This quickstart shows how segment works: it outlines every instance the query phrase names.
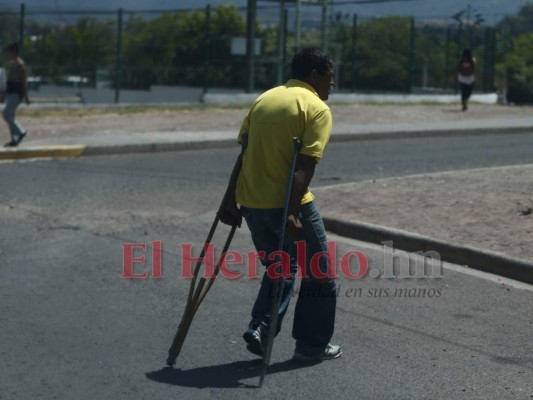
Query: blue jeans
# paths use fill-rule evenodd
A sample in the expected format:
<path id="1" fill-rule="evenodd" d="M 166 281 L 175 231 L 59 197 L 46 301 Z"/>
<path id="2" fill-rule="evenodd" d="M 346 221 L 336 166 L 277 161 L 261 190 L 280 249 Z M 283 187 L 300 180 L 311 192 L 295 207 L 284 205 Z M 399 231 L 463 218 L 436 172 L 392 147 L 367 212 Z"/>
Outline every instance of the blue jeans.
<path id="1" fill-rule="evenodd" d="M 9 127 L 12 141 L 16 141 L 26 132 L 24 128 L 16 121 L 15 117 L 16 109 L 20 104 L 22 100 L 18 94 L 14 93 L 7 93 L 5 100 L 5 105 L 3 113 L 3 117 Z"/>
<path id="2" fill-rule="evenodd" d="M 336 303 L 336 288 L 335 281 L 331 278 L 315 278 L 311 272 L 310 265 L 313 255 L 322 251 L 327 251 L 326 235 L 322 219 L 316 207 L 312 202 L 300 207 L 299 212 L 299 218 L 303 226 L 297 237 L 286 237 L 283 249 L 290 255 L 291 261 L 290 271 L 292 276 L 285 280 L 276 333 L 281 329 L 281 324 L 287 310 L 292 294 L 294 286 L 294 276 L 298 269 L 295 241 L 306 241 L 306 253 L 305 274 L 302 278 L 295 311 L 292 335 L 296 342 L 296 350 L 308 354 L 319 353 L 326 347 L 333 335 Z M 282 209 L 255 209 L 242 206 L 241 211 L 251 232 L 253 242 L 258 252 L 265 251 L 265 256 L 261 261 L 267 267 L 278 260 L 268 260 L 268 254 L 278 250 Z M 252 310 L 252 320 L 265 326 L 269 324 L 273 295 L 273 280 L 264 272 L 258 295 Z M 321 272 L 328 273 L 328 261 L 326 257 L 319 257 L 319 267 Z"/>

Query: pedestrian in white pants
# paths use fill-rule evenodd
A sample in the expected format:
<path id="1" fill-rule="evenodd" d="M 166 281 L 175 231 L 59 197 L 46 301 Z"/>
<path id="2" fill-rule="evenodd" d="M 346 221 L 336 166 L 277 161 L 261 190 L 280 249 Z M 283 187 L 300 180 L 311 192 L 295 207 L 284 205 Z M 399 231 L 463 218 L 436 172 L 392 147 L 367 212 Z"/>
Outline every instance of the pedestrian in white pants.
<path id="1" fill-rule="evenodd" d="M 29 105 L 30 101 L 28 95 L 27 75 L 23 60 L 19 56 L 19 45 L 15 43 L 7 46 L 6 51 L 11 62 L 11 66 L 9 71 L 6 88 L 5 99 L 5 107 L 3 113 L 3 117 L 9 127 L 12 140 L 5 145 L 7 147 L 16 147 L 26 136 L 27 132 L 16 120 L 15 116 L 16 110 L 23 100 Z"/>

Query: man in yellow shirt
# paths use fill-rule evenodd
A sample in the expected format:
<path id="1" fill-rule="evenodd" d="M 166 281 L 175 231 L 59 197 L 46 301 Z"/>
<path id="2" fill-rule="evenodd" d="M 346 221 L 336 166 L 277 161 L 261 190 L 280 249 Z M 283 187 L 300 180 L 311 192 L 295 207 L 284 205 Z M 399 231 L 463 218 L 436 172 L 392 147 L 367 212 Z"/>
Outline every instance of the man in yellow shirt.
<path id="1" fill-rule="evenodd" d="M 268 256 L 278 250 L 279 228 L 283 210 L 293 148 L 292 137 L 299 137 L 302 146 L 297 158 L 290 201 L 284 249 L 290 256 L 290 275 L 285 278 L 276 335 L 279 331 L 291 297 L 298 265 L 295 245 L 296 241 L 305 241 L 306 246 L 304 271 L 296 307 L 292 334 L 297 343 L 293 359 L 304 361 L 321 360 L 337 358 L 342 354 L 340 347 L 329 343 L 334 331 L 336 300 L 336 286 L 332 277 L 315 277 L 310 264 L 314 254 L 327 250 L 325 230 L 321 217 L 313 202 L 314 198 L 308 187 L 313 176 L 316 165 L 321 158 L 330 137 L 332 126 L 332 116 L 329 107 L 325 104 L 334 81 L 334 72 L 331 57 L 320 49 L 306 48 L 297 53 L 292 60 L 291 71 L 292 78 L 285 84 L 267 91 L 256 100 L 244 120 L 239 135 L 240 144 L 244 134 L 248 135 L 246 149 L 243 156 L 241 170 L 236 183 L 235 198 L 251 232 L 253 241 L 258 252 L 264 252 L 263 263 L 267 268 L 279 260 Z M 243 336 L 248 350 L 262 357 L 266 345 L 273 295 L 273 280 L 265 271 L 259 292 L 252 311 L 252 320 Z M 328 273 L 328 260 L 324 257 L 319 257 L 319 269 L 324 275 Z M 237 205 L 231 204 L 225 215 L 236 215 Z"/>

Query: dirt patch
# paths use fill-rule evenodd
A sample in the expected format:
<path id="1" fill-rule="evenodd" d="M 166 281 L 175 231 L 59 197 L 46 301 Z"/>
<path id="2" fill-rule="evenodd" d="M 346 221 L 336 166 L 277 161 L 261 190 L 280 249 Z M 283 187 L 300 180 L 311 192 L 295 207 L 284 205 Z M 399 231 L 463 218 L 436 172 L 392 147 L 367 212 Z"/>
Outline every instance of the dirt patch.
<path id="1" fill-rule="evenodd" d="M 404 230 L 457 244 L 495 251 L 533 262 L 533 165 L 479 169 L 466 171 L 429 174 L 397 178 L 378 179 L 364 182 L 345 184 L 312 190 L 323 215 L 350 221 L 360 221 Z"/>

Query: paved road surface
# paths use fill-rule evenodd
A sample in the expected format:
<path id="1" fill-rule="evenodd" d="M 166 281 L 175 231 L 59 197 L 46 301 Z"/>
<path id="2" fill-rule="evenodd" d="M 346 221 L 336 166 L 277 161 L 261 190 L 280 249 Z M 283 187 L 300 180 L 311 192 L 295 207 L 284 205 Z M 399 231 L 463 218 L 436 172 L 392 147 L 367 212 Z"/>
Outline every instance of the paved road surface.
<path id="1" fill-rule="evenodd" d="M 178 243 L 203 241 L 237 151 L 227 150 L 154 154 L 1 164 L 0 173 L 3 189 L 0 195 L 0 257 L 0 399 L 143 399 L 240 398 L 435 399 L 526 399 L 533 395 L 533 350 L 531 340 L 533 305 L 531 287 L 458 272 L 453 266 L 444 269 L 442 279 L 339 279 L 337 326 L 334 341 L 344 346 L 343 358 L 309 367 L 289 361 L 294 347 L 290 337 L 291 311 L 275 347 L 271 371 L 261 392 L 253 388 L 260 370 L 254 356 L 246 352 L 240 336 L 248 320 L 250 304 L 257 288 L 257 281 L 218 279 L 193 325 L 176 370 L 163 369 L 166 353 L 179 320 L 189 285 L 178 277 L 180 267 Z M 432 171 L 533 162 L 533 135 L 332 144 L 319 170 L 316 183 L 323 184 Z M 121 243 L 161 240 L 164 246 L 163 264 L 164 280 L 122 280 Z M 359 249 L 368 256 L 371 268 L 383 271 L 385 253 L 381 248 L 340 239 L 338 253 Z M 239 230 L 232 248 L 243 252 L 253 249 L 246 229 Z M 398 296 L 408 290 L 412 297 Z"/>

